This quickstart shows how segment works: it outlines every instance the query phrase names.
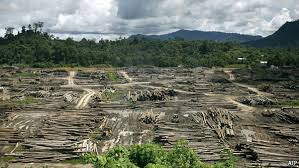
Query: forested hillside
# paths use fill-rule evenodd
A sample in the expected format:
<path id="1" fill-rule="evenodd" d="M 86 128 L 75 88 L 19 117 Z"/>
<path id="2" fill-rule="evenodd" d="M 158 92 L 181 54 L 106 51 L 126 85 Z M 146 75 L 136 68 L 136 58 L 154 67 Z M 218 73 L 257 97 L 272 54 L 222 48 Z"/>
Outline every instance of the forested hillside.
<path id="1" fill-rule="evenodd" d="M 88 66 L 104 64 L 115 66 L 124 66 L 151 65 L 163 67 L 177 66 L 182 65 L 190 67 L 203 66 L 211 67 L 212 66 L 224 66 L 241 63 L 244 64 L 254 64 L 258 63 L 262 60 L 267 60 L 269 65 L 276 65 L 299 66 L 299 49 L 263 49 L 249 48 L 233 43 L 220 43 L 209 41 L 187 41 L 181 40 L 159 41 L 148 40 L 133 38 L 135 39 L 122 39 L 114 41 L 102 40 L 98 42 L 84 39 L 78 42 L 71 39 L 61 40 L 41 31 L 34 30 L 23 27 L 21 32 L 16 35 L 7 33 L 4 38 L 0 38 L 0 64 L 23 64 L 38 67 L 45 67 L 71 65 L 76 66 Z M 238 61 L 239 56 L 247 59 L 240 62 Z"/>
<path id="2" fill-rule="evenodd" d="M 250 46 L 257 47 L 299 47 L 299 20 L 291 22 L 289 22 L 285 23 L 280 29 L 273 34 L 269 36 L 262 39 L 247 42 L 246 44 Z"/>

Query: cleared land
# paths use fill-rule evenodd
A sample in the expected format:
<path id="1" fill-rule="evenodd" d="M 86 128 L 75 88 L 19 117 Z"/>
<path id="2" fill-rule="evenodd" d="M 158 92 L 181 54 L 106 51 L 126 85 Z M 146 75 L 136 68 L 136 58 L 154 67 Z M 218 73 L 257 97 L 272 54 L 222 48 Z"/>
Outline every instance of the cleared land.
<path id="1" fill-rule="evenodd" d="M 299 91 L 298 78 L 299 70 L 265 70 L 267 74 L 274 73 L 271 80 L 265 75 L 253 70 L 223 69 L 212 69 L 200 68 L 192 69 L 176 68 L 136 67 L 117 69 L 79 69 L 75 70 L 53 69 L 20 69 L 12 67 L 0 68 L 0 94 L 1 98 L 0 105 L 0 164 L 7 164 L 11 167 L 28 167 L 29 163 L 35 163 L 33 167 L 47 164 L 51 167 L 66 167 L 71 166 L 61 161 L 77 158 L 81 153 L 88 152 L 102 153 L 119 144 L 126 145 L 154 142 L 161 144 L 164 148 L 169 148 L 182 139 L 189 141 L 189 145 L 193 148 L 204 161 L 211 162 L 227 159 L 226 149 L 232 151 L 235 155 L 239 156 L 238 167 L 256 167 L 260 166 L 279 167 L 288 167 L 288 161 L 299 161 L 299 110 L 298 106 Z M 282 76 L 278 75 L 283 71 Z"/>

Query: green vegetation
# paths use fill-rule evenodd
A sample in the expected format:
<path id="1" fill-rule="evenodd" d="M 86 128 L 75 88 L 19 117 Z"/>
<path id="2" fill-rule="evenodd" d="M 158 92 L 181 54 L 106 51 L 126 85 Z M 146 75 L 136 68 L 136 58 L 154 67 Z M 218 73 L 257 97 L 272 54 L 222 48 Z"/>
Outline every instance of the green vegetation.
<path id="1" fill-rule="evenodd" d="M 234 73 L 237 74 L 237 80 L 241 80 L 244 82 L 251 83 L 249 82 L 256 81 L 263 81 L 269 83 L 273 82 L 286 81 L 293 82 L 298 81 L 299 77 L 298 68 L 287 68 L 289 67 L 283 68 L 275 68 L 255 67 L 250 67 L 252 68 L 248 68 L 238 69 L 234 70 Z M 265 86 L 259 86 L 262 87 L 258 89 L 267 89 L 266 86 L 267 88 L 266 84 Z"/>
<path id="2" fill-rule="evenodd" d="M 284 101 L 280 102 L 280 105 L 285 106 L 299 107 L 299 100 L 290 100 L 288 101 Z"/>
<path id="3" fill-rule="evenodd" d="M 19 72 L 15 74 L 14 73 L 14 77 L 30 77 L 30 78 L 38 76 L 38 75 L 31 72 Z"/>
<path id="4" fill-rule="evenodd" d="M 231 65 L 242 64 L 248 66 L 258 64 L 262 60 L 267 60 L 269 65 L 284 66 L 294 66 L 299 67 L 299 48 L 275 49 L 259 49 L 246 47 L 236 43 L 223 43 L 208 41 L 186 41 L 177 39 L 168 41 L 151 40 L 139 39 L 135 38 L 131 39 L 120 39 L 115 41 L 103 40 L 97 42 L 90 40 L 82 39 L 79 43 L 70 38 L 65 40 L 61 40 L 47 33 L 43 33 L 38 30 L 33 30 L 29 25 L 27 30 L 24 26 L 17 36 L 8 32 L 4 38 L 0 38 L 0 64 L 31 66 L 34 67 L 50 67 L 69 66 L 73 67 L 82 66 L 95 66 L 99 65 L 124 66 L 152 65 L 162 67 L 173 67 L 183 65 L 187 67 L 206 66 L 206 67 L 219 66 L 223 67 Z M 238 61 L 239 56 L 245 59 L 242 62 Z M 114 75 L 110 78 L 115 80 Z"/>
<path id="5" fill-rule="evenodd" d="M 0 158 L 0 163 L 4 163 L 9 162 L 9 161 L 14 159 L 14 157 L 12 156 L 3 156 L 1 157 Z"/>
<path id="6" fill-rule="evenodd" d="M 80 157 L 78 158 L 70 159 L 62 161 L 60 162 L 63 163 L 75 165 L 80 164 L 87 164 L 85 158 L 84 157 Z"/>
<path id="7" fill-rule="evenodd" d="M 187 147 L 187 144 L 184 142 L 179 142 L 173 149 L 169 150 L 165 150 L 158 145 L 152 144 L 136 145 L 126 148 L 127 147 L 118 146 L 103 155 L 86 154 L 82 156 L 86 163 L 92 163 L 95 167 L 100 168 L 233 168 L 235 163 L 236 159 L 233 155 L 229 154 L 229 159 L 223 162 L 214 164 L 208 164 L 204 163 L 199 160 L 197 155 L 194 151 Z"/>
<path id="8" fill-rule="evenodd" d="M 120 90 L 113 92 L 104 92 L 102 95 L 102 101 L 118 101 L 123 99 L 127 92 L 125 91 L 118 91 Z"/>
<path id="9" fill-rule="evenodd" d="M 35 103 L 39 102 L 35 99 L 35 98 L 31 96 L 28 96 L 23 99 L 17 100 L 16 100 L 12 102 L 13 104 L 19 106 L 23 106 Z"/>
<path id="10" fill-rule="evenodd" d="M 105 73 L 105 74 L 109 81 L 115 81 L 119 80 L 119 78 L 118 74 L 114 71 L 108 71 L 106 72 Z"/>

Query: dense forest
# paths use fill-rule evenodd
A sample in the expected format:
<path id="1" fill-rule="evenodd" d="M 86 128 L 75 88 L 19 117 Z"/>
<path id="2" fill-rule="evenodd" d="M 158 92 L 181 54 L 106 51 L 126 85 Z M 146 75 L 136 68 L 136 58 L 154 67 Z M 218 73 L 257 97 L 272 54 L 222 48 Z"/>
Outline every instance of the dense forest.
<path id="1" fill-rule="evenodd" d="M 247 47 L 234 43 L 222 43 L 210 41 L 186 41 L 181 39 L 177 39 L 166 41 L 139 39 L 121 39 L 112 41 L 106 40 L 95 41 L 83 39 L 80 41 L 75 41 L 70 38 L 62 40 L 47 33 L 42 33 L 42 25 L 37 25 L 32 28 L 30 24 L 28 27 L 23 26 L 22 31 L 15 35 L 12 32 L 11 28 L 7 28 L 6 37 L 0 38 L 0 64 L 13 65 L 26 65 L 36 67 L 71 66 L 92 66 L 99 65 L 122 66 L 150 65 L 162 67 L 172 67 L 182 65 L 188 67 L 204 66 L 208 67 L 217 66 L 226 66 L 238 64 L 256 65 L 263 61 L 267 61 L 268 65 L 283 66 L 294 66 L 299 67 L 299 48 L 276 48 L 260 49 Z"/>

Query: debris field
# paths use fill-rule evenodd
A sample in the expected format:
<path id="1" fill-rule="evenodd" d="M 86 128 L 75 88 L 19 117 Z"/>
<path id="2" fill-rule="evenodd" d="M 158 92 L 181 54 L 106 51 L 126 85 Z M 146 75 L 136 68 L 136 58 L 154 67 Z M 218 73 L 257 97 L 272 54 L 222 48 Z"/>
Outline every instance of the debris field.
<path id="1" fill-rule="evenodd" d="M 293 82 L 282 79 L 263 87 L 264 81 L 258 78 L 248 83 L 244 76 L 245 72 L 232 69 L 183 68 L 131 67 L 129 68 L 101 68 L 64 69 L 0 68 L 0 158 L 10 157 L 9 164 L 30 163 L 52 163 L 77 158 L 83 153 L 90 152 L 100 154 L 118 145 L 128 145 L 154 142 L 161 144 L 165 149 L 172 147 L 178 140 L 187 140 L 190 146 L 204 162 L 213 162 L 227 159 L 229 150 L 238 157 L 238 167 L 288 167 L 288 161 L 299 161 L 299 107 L 280 103 L 299 99 L 298 75 Z"/>

